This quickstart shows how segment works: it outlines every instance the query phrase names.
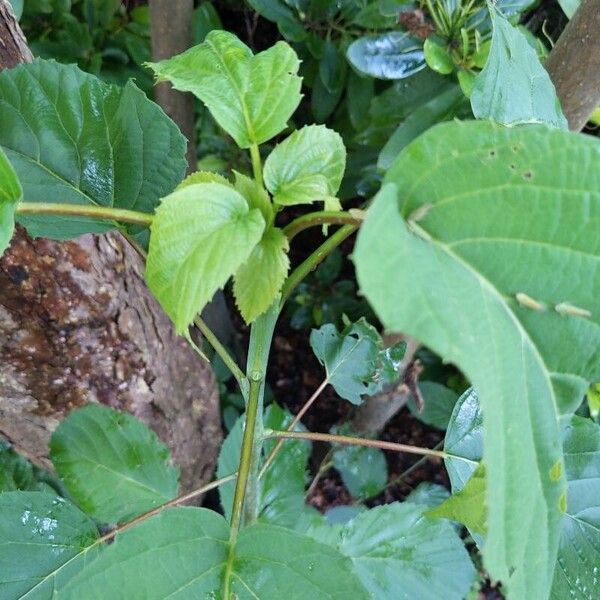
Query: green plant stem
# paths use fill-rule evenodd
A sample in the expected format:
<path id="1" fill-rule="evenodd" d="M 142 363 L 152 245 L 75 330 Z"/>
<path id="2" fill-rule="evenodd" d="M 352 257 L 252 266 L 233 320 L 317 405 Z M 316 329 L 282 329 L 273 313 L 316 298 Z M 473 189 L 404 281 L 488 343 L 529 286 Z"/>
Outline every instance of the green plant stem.
<path id="1" fill-rule="evenodd" d="M 26 215 L 41 215 L 74 216 L 80 217 L 115 221 L 123 223 L 133 224 L 147 226 L 151 225 L 153 218 L 152 214 L 137 211 L 92 205 L 93 206 L 72 204 L 20 202 L 17 206 L 16 213 Z"/>
<path id="2" fill-rule="evenodd" d="M 202 318 L 199 315 L 194 318 L 194 324 L 200 331 L 204 337 L 209 343 L 233 375 L 241 389 L 244 387 L 246 378 L 243 372 L 237 364 L 235 360 Z"/>
<path id="3" fill-rule="evenodd" d="M 333 444 L 355 445 L 408 453 L 443 458 L 447 458 L 448 454 L 443 451 L 378 440 L 359 438 L 348 436 L 308 432 L 284 431 L 269 430 L 265 432 L 265 438 L 301 439 L 305 440 L 327 442 Z"/>
<path id="4" fill-rule="evenodd" d="M 356 230 L 359 225 L 353 224 L 351 225 L 345 225 L 334 233 L 292 272 L 286 281 L 282 289 L 281 296 L 282 294 L 281 305 L 282 306 L 298 284 L 313 270 L 338 246 Z"/>
<path id="5" fill-rule="evenodd" d="M 253 144 L 250 148 L 250 152 L 253 171 L 254 178 L 259 186 L 263 187 L 262 165 L 259 148 L 257 144 Z"/>
<path id="6" fill-rule="evenodd" d="M 287 428 L 287 431 L 292 431 L 300 421 L 328 384 L 329 380 L 325 379 L 306 402 L 295 416 Z M 268 468 L 273 461 L 286 440 L 280 438 L 264 462 L 259 472 L 258 477 L 259 479 L 263 477 Z"/>
<path id="7" fill-rule="evenodd" d="M 351 212 L 337 211 L 319 211 L 306 214 L 296 219 L 284 228 L 284 233 L 290 241 L 299 233 L 306 229 L 316 226 L 326 224 L 341 225 L 350 224 L 360 226 L 364 217 L 364 211 L 356 210 Z"/>

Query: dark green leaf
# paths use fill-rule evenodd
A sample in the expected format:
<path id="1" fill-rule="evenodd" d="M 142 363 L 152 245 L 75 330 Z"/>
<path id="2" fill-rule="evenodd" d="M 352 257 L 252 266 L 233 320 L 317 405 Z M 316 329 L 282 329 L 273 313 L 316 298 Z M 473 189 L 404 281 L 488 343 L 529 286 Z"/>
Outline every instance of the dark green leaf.
<path id="1" fill-rule="evenodd" d="M 405 33 L 391 31 L 380 35 L 360 38 L 352 43 L 347 50 L 347 56 L 352 65 L 360 72 L 380 79 L 400 79 L 409 77 L 426 67 L 422 44 Z"/>
<path id="2" fill-rule="evenodd" d="M 319 65 L 319 76 L 325 87 L 331 94 L 338 94 L 343 87 L 345 82 L 347 70 L 347 64 L 345 58 L 336 44 L 328 40 L 324 44 L 322 52 L 322 56 Z"/>
<path id="3" fill-rule="evenodd" d="M 567 130 L 568 125 L 560 106 L 552 81 L 540 62 L 535 51 L 528 42 L 525 36 L 494 8 L 490 8 L 493 25 L 493 33 L 492 44 L 486 66 L 477 77 L 471 95 L 471 105 L 476 118 L 493 120 L 506 125 L 513 125 L 521 123 L 544 123 Z"/>
<path id="4" fill-rule="evenodd" d="M 423 410 L 419 411 L 413 399 L 409 400 L 408 407 L 411 413 L 420 420 L 428 425 L 444 430 L 446 429 L 458 397 L 457 393 L 445 386 L 435 382 L 429 381 L 421 381 L 419 386 L 424 402 Z"/>
<path id="5" fill-rule="evenodd" d="M 171 191 L 182 177 L 186 167 L 185 140 L 173 122 L 132 83 L 121 89 L 104 83 L 74 66 L 39 60 L 0 72 L 0 113 L 2 120 L 0 143 L 15 168 L 23 186 L 25 202 L 48 202 L 106 206 L 152 212 L 160 197 Z M 92 219 L 30 216 L 19 219 L 32 235 L 64 239 L 88 232 L 106 231 L 116 224 Z"/>
<path id="6" fill-rule="evenodd" d="M 60 497 L 40 492 L 19 492 L 0 493 L 0 597 L 7 600 L 21 598 L 36 600 L 51 600 L 55 597 L 55 590 L 61 587 L 82 568 L 84 561 L 91 559 L 97 549 L 94 543 L 98 538 L 98 532 L 92 520 L 72 504 Z"/>
<path id="7" fill-rule="evenodd" d="M 369 109 L 374 93 L 374 81 L 372 78 L 359 75 L 352 70 L 349 71 L 346 100 L 348 115 L 353 127 L 358 130 L 366 127 L 369 121 Z"/>
<path id="8" fill-rule="evenodd" d="M 194 44 L 199 44 L 203 42 L 210 31 L 215 30 L 222 29 L 222 25 L 221 20 L 211 1 L 204 0 L 194 10 L 192 21 L 193 35 Z"/>
<path id="9" fill-rule="evenodd" d="M 126 521 L 175 497 L 178 489 L 178 470 L 170 465 L 170 458 L 168 450 L 151 430 L 131 415 L 113 410 L 104 406 L 91 404 L 71 413 L 59 426 L 51 438 L 50 455 L 57 472 L 64 482 L 72 497 L 85 512 L 102 522 L 111 523 Z"/>
<path id="10" fill-rule="evenodd" d="M 306 28 L 298 19 L 286 1 L 280 0 L 249 0 L 249 3 L 255 11 L 267 19 L 276 23 L 284 36 L 291 41 L 299 41 L 305 38 L 307 34 Z"/>
<path id="11" fill-rule="evenodd" d="M 246 200 L 231 186 L 218 183 L 198 183 L 178 190 L 164 199 L 158 208 L 152 224 L 149 251 L 146 267 L 146 281 L 164 309 L 174 322 L 178 333 L 186 335 L 189 325 L 195 317 L 242 264 L 246 262 L 263 235 L 266 223 L 259 209 L 250 209 Z"/>

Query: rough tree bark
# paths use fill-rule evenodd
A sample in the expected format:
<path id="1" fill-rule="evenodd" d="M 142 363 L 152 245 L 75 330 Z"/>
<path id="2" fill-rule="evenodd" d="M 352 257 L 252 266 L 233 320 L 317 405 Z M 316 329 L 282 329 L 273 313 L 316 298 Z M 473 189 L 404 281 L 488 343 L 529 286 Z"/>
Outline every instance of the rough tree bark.
<path id="1" fill-rule="evenodd" d="M 221 435 L 217 390 L 210 366 L 196 356 L 181 339 L 174 335 L 169 321 L 144 285 L 142 261 L 117 232 L 101 236 L 84 236 L 74 241 L 60 243 L 41 239 L 33 240 L 19 227 L 10 247 L 0 261 L 0 433 L 20 452 L 39 464 L 47 466 L 46 453 L 51 432 L 69 411 L 88 402 L 97 402 L 130 412 L 149 424 L 171 448 L 175 460 L 182 468 L 182 488 L 190 489 L 209 480 L 215 463 Z M 0 0 L 0 69 L 32 58 L 6 0 Z"/>
<path id="2" fill-rule="evenodd" d="M 190 48 L 193 40 L 192 21 L 194 6 L 194 0 L 149 0 L 151 23 L 152 57 L 154 61 L 159 61 L 176 55 Z M 195 115 L 193 94 L 174 91 L 170 84 L 165 82 L 155 86 L 155 98 L 158 103 L 179 127 L 188 141 L 188 148 L 187 152 L 189 172 L 196 171 Z"/>
<path id="3" fill-rule="evenodd" d="M 555 85 L 558 96 L 571 130 L 580 131 L 585 125 L 590 116 L 600 103 L 600 0 L 583 0 L 579 8 L 565 29 L 552 51 L 546 63 L 547 68 Z"/>

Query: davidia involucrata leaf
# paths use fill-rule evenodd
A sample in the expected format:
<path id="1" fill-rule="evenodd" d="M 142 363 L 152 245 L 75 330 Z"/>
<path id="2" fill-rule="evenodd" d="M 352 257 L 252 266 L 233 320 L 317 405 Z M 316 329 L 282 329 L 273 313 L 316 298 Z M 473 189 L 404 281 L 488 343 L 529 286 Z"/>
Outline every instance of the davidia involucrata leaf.
<path id="1" fill-rule="evenodd" d="M 558 419 L 576 409 L 590 382 L 600 379 L 597 350 L 600 346 L 600 237 L 600 176 L 597 168 L 600 146 L 596 139 L 536 125 L 520 128 L 505 128 L 486 122 L 440 124 L 407 147 L 393 164 L 359 234 L 355 256 L 359 283 L 387 329 L 405 332 L 421 340 L 448 361 L 459 365 L 478 391 L 485 411 L 485 460 L 488 477 L 488 535 L 484 551 L 485 564 L 493 577 L 503 581 L 511 598 L 547 597 L 555 566 L 566 487 Z"/>

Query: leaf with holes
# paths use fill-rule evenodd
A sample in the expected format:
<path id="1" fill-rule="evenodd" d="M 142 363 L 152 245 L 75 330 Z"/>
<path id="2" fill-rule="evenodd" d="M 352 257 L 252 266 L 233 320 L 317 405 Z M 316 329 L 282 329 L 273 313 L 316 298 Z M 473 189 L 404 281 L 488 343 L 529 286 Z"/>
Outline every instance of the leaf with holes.
<path id="1" fill-rule="evenodd" d="M 92 404 L 71 413 L 59 426 L 51 438 L 50 455 L 55 468 L 75 502 L 88 514 L 104 523 L 115 523 L 128 520 L 174 498 L 178 490 L 178 469 L 170 465 L 169 451 L 151 430 L 133 416 L 99 405 Z"/>
<path id="2" fill-rule="evenodd" d="M 301 79 L 296 75 L 300 64 L 296 54 L 286 42 L 279 42 L 270 48 L 256 55 L 232 33 L 217 30 L 209 32 L 204 42 L 175 57 L 156 63 L 149 64 L 156 74 L 158 81 L 169 81 L 176 90 L 191 92 L 204 102 L 219 125 L 230 134 L 242 149 L 267 141 L 282 131 L 301 100 L 300 88 Z"/>
<path id="3" fill-rule="evenodd" d="M 457 364 L 478 390 L 485 410 L 485 459 L 488 476 L 488 537 L 484 552 L 485 564 L 493 577 L 503 581 L 511 597 L 547 597 L 556 559 L 566 484 L 564 476 L 554 477 L 556 466 L 562 462 L 558 417 L 570 414 L 579 404 L 591 381 L 600 380 L 600 363 L 596 355 L 600 342 L 600 265 L 600 189 L 597 165 L 600 154 L 600 144 L 595 138 L 534 125 L 522 128 L 504 128 L 484 121 L 437 125 L 403 151 L 387 173 L 382 191 L 370 208 L 360 233 L 355 254 L 359 283 L 386 328 L 404 332 L 424 342 L 447 361 Z"/>
<path id="4" fill-rule="evenodd" d="M 186 142 L 175 124 L 131 82 L 123 88 L 107 84 L 72 65 L 64 65 L 51 61 L 38 59 L 0 72 L 0 143 L 20 178 L 25 201 L 112 207 L 151 213 L 161 197 L 169 193 L 183 177 L 187 163 L 185 157 Z M 70 217 L 24 216 L 17 219 L 27 227 L 30 235 L 65 239 L 89 232 L 105 232 L 117 224 L 96 219 Z M 127 229 L 134 234 L 140 227 L 131 225 Z"/>
<path id="5" fill-rule="evenodd" d="M 198 183 L 183 188 L 166 197 L 158 208 L 151 227 L 151 236 L 145 278 L 151 290 L 175 324 L 178 333 L 186 335 L 189 324 L 211 299 L 216 291 L 224 286 L 228 279 L 246 262 L 261 239 L 265 226 L 264 218 L 258 209 L 250 209 L 246 200 L 231 186 L 218 183 Z"/>

